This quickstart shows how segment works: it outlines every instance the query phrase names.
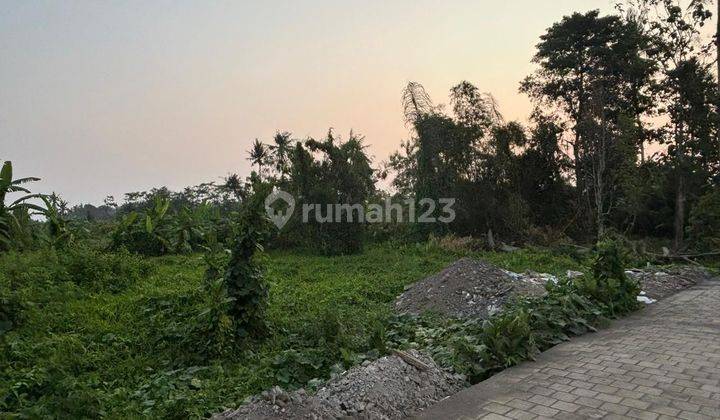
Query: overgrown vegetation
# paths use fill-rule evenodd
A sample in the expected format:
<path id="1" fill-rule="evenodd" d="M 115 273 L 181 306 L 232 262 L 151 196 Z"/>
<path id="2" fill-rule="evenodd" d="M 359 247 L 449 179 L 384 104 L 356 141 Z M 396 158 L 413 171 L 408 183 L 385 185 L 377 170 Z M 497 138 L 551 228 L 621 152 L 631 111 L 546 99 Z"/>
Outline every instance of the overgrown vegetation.
<path id="1" fill-rule="evenodd" d="M 429 315 L 414 319 L 392 315 L 391 304 L 405 286 L 464 255 L 483 258 L 510 270 L 538 269 L 560 275 L 568 269 L 590 270 L 591 261 L 546 250 L 525 250 L 509 254 L 461 249 L 447 251 L 438 244 L 408 245 L 393 244 L 369 247 L 363 255 L 327 257 L 290 251 L 277 251 L 228 264 L 230 256 L 216 248 L 205 255 L 175 256 L 147 259 L 132 256 L 126 251 L 110 253 L 81 248 L 61 252 L 54 250 L 4 254 L 0 259 L 0 278 L 3 283 L 3 350 L 2 411 L 32 416 L 68 415 L 78 417 L 127 415 L 175 417 L 204 416 L 276 384 L 286 387 L 312 386 L 335 372 L 399 347 L 416 347 L 426 349 L 438 362 L 477 381 L 574 335 L 593 329 L 620 312 L 585 294 L 583 286 L 567 282 L 549 288 L 548 297 L 521 300 L 487 322 L 443 319 Z M 267 268 L 265 279 L 270 286 L 265 312 L 243 312 L 244 316 L 262 314 L 265 336 L 238 334 L 238 325 L 260 327 L 235 314 L 235 302 L 227 282 L 232 270 L 223 275 L 224 267 L 248 267 L 240 273 L 257 275 L 257 268 L 246 264 L 259 258 Z M 614 268 L 613 259 L 597 258 L 594 263 L 599 274 Z M 258 248 L 245 249 L 245 241 L 236 255 L 254 255 Z M 246 310 L 258 303 L 247 299 L 242 308 Z M 251 294 L 260 298 L 264 293 L 261 288 Z"/>
<path id="2" fill-rule="evenodd" d="M 169 417 L 204 416 L 272 386 L 305 386 L 310 379 L 327 377 L 333 369 L 343 368 L 372 356 L 372 337 L 390 314 L 390 304 L 405 285 L 438 270 L 458 256 L 439 250 L 412 246 L 372 246 L 362 256 L 326 257 L 280 250 L 261 257 L 267 268 L 265 279 L 271 287 L 263 320 L 269 333 L 250 347 L 240 346 L 233 329 L 228 330 L 230 302 L 219 284 L 203 274 L 207 266 L 201 254 L 142 259 L 126 254 L 79 251 L 72 256 L 52 250 L 0 255 L 0 275 L 3 305 L 2 320 L 13 317 L 13 325 L 8 332 L 3 325 L 0 385 L 0 412 L 39 416 L 138 416 Z M 525 261 L 515 261 L 516 270 L 530 265 Z"/>
<path id="3" fill-rule="evenodd" d="M 222 184 L 204 183 L 174 193 L 165 187 L 126 194 L 121 203 L 110 196 L 98 207 L 89 204 L 72 207 L 58 195 L 32 193 L 27 186 L 38 177 L 14 178 L 12 162 L 4 162 L 0 174 L 0 416 L 93 418 L 100 417 L 204 417 L 272 386 L 312 388 L 334 373 L 397 348 L 421 348 L 474 383 L 541 351 L 637 309 L 638 285 L 624 274 L 628 256 L 635 265 L 657 259 L 717 257 L 720 244 L 720 127 L 718 87 L 710 65 L 712 47 L 699 30 L 711 17 L 707 1 L 691 1 L 687 7 L 674 0 L 631 0 L 618 5 L 618 13 L 606 15 L 593 11 L 563 17 L 542 35 L 533 60 L 538 66 L 520 85 L 536 106 L 528 126 L 504 119 L 492 95 L 464 80 L 451 89 L 448 108 L 435 104 L 420 83 L 410 82 L 402 93 L 402 106 L 411 135 L 381 168 L 374 167 L 363 137 L 352 132 L 345 140 L 330 131 L 321 139 L 296 139 L 288 132 L 278 132 L 268 145 L 256 138 L 247 155 L 255 170 L 246 179 L 231 173 Z M 560 283 L 547 285 L 547 296 L 517 299 L 490 319 L 448 319 L 429 313 L 417 318 L 393 314 L 392 302 L 405 287 L 462 256 L 478 257 L 515 272 L 530 269 L 561 275 Z M 265 199 L 281 190 L 293 195 L 296 209 L 285 227 L 276 230 L 266 219 Z M 398 214 L 378 214 L 372 224 L 365 210 L 381 203 L 435 219 L 437 223 L 410 223 Z M 571 281 L 561 277 L 567 269 L 580 269 L 588 274 Z M 376 181 L 391 176 L 393 191 L 380 191 Z M 289 212 L 291 203 L 266 204 L 277 212 Z M 456 217 L 444 220 L 443 199 Z"/>

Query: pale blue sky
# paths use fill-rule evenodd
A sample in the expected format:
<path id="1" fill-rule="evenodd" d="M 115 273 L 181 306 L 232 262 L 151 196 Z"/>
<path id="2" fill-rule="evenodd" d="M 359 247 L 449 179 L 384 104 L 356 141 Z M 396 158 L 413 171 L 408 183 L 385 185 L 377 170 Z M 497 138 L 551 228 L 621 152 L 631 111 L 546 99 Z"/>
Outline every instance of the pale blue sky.
<path id="1" fill-rule="evenodd" d="M 415 1 L 52 1 L 0 0 L 0 159 L 13 161 L 18 176 L 35 175 L 44 179 L 32 188 L 39 192 L 57 192 L 72 202 L 100 202 L 104 196 L 164 185 L 174 188 L 218 179 L 229 172 L 249 173 L 245 152 L 255 137 L 269 141 L 276 130 L 289 130 L 299 137 L 323 135 L 330 126 L 344 136 L 351 128 L 364 135 L 377 162 L 386 158 L 408 134 L 401 118 L 400 91 L 410 79 L 424 84 L 436 103 L 446 102 L 449 88 L 464 78 L 495 95 L 506 118 L 525 120 L 531 108 L 527 98 L 517 93 L 518 82 L 533 69 L 530 60 L 539 37 L 549 25 L 572 11 L 596 9 L 612 12 L 611 0 Z"/>

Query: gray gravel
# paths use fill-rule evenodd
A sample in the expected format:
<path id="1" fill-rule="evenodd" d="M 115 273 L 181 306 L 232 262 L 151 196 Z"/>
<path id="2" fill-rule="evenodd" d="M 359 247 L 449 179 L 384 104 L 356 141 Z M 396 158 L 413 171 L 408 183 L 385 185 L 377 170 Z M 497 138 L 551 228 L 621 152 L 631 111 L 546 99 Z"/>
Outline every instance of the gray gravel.
<path id="1" fill-rule="evenodd" d="M 413 350 L 408 352 L 431 367 L 428 371 L 422 371 L 410 365 L 397 356 L 387 356 L 351 369 L 344 374 L 330 381 L 314 395 L 310 395 L 303 390 L 288 393 L 277 387 L 251 399 L 249 403 L 235 410 L 229 410 L 213 417 L 217 419 L 333 419 L 346 417 L 364 419 L 394 419 L 406 417 L 462 389 L 466 383 L 464 377 L 449 373 L 439 367 L 429 358 Z"/>
<path id="2" fill-rule="evenodd" d="M 467 258 L 462 258 L 444 269 L 439 273 L 419 281 L 412 285 L 397 298 L 396 311 L 418 315 L 427 311 L 431 311 L 458 318 L 486 318 L 499 310 L 515 295 L 540 295 L 545 293 L 544 281 L 536 281 L 537 277 L 510 273 L 484 261 Z"/>
<path id="3" fill-rule="evenodd" d="M 707 270 L 701 267 L 685 266 L 677 266 L 679 267 L 666 268 L 650 267 L 642 269 L 635 269 L 627 270 L 626 275 L 639 281 L 642 290 L 650 297 L 654 299 L 661 299 L 713 277 Z"/>

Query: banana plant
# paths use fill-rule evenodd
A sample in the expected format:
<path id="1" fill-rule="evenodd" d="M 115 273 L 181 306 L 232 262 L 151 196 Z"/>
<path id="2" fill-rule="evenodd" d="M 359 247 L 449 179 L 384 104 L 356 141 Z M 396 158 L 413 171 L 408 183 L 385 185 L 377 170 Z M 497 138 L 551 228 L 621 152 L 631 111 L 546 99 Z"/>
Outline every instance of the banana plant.
<path id="1" fill-rule="evenodd" d="M 184 206 L 178 213 L 176 217 L 176 224 L 175 228 L 176 232 L 175 249 L 177 253 L 187 253 L 192 252 L 194 246 L 196 246 L 204 240 L 204 232 L 202 228 L 202 207 L 195 211 Z"/>
<path id="2" fill-rule="evenodd" d="M 20 209 L 43 211 L 42 207 L 26 202 L 33 198 L 42 198 L 43 194 L 33 194 L 26 188 L 21 185 L 38 180 L 41 178 L 31 177 L 13 179 L 13 169 L 11 161 L 5 161 L 0 171 L 0 250 L 6 250 L 10 248 L 12 244 L 12 231 L 14 227 L 20 228 L 20 224 L 14 213 Z M 8 194 L 18 192 L 27 194 L 8 204 L 4 203 Z"/>
<path id="3" fill-rule="evenodd" d="M 38 211 L 34 214 L 45 216 L 49 235 L 48 242 L 51 247 L 61 247 L 71 243 L 74 241 L 74 236 L 72 232 L 68 227 L 67 222 L 62 216 L 58 208 L 50 197 L 44 195 L 40 197 L 45 204 L 45 208 Z"/>
<path id="4" fill-rule="evenodd" d="M 172 247 L 170 243 L 166 238 L 166 234 L 165 230 L 166 226 L 164 222 L 165 217 L 169 208 L 170 202 L 167 198 L 156 197 L 154 200 L 154 206 L 145 213 L 145 232 L 159 242 L 163 248 L 163 253 L 170 251 Z"/>
<path id="5" fill-rule="evenodd" d="M 112 248 L 116 248 L 121 246 L 126 240 L 126 238 L 129 234 L 130 230 L 137 219 L 139 215 L 135 212 L 130 212 L 130 213 L 121 218 L 113 231 L 111 238 L 111 243 Z"/>

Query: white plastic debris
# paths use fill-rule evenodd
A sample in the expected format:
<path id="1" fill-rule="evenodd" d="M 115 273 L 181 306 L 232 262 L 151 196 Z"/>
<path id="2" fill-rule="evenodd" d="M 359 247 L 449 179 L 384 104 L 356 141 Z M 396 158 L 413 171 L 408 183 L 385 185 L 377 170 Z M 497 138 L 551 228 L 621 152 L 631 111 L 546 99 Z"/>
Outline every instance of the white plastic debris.
<path id="1" fill-rule="evenodd" d="M 515 280 L 523 281 L 523 282 L 543 285 L 550 282 L 557 284 L 559 280 L 556 276 L 546 273 L 540 273 L 529 270 L 523 273 L 517 273 L 505 270 L 503 270 L 506 274 Z"/>
<path id="2" fill-rule="evenodd" d="M 653 299 L 643 295 L 639 295 L 638 297 L 637 295 L 637 301 L 640 302 L 647 304 L 652 304 L 656 302 L 657 301 Z"/>
<path id="3" fill-rule="evenodd" d="M 582 272 L 578 271 L 568 270 L 566 274 L 566 276 L 568 279 L 572 279 L 581 277 L 585 274 Z"/>

